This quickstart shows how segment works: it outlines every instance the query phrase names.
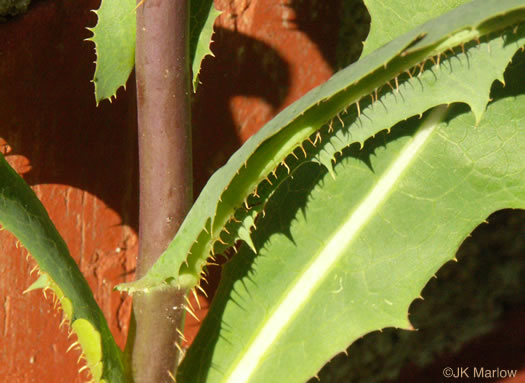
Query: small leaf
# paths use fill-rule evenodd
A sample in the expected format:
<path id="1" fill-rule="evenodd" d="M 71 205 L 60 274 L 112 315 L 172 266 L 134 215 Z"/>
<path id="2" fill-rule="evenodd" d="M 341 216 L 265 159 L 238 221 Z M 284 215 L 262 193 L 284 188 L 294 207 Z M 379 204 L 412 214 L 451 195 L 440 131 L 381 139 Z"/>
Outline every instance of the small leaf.
<path id="1" fill-rule="evenodd" d="M 135 9 L 136 5 L 134 0 L 102 0 L 100 7 L 96 12 L 99 20 L 94 28 L 87 28 L 93 32 L 93 37 L 86 39 L 94 42 L 97 56 L 96 65 L 93 81 L 95 85 L 95 97 L 97 105 L 104 99 L 112 100 L 119 88 L 124 87 L 134 66 L 135 56 L 136 20 Z"/>
<path id="2" fill-rule="evenodd" d="M 100 8 L 95 12 L 98 17 L 98 23 L 94 28 L 90 29 L 93 33 L 93 37 L 87 40 L 94 41 L 97 55 L 96 68 L 93 81 L 95 85 L 95 95 L 97 106 L 102 99 L 112 100 L 119 88 L 124 88 L 135 63 L 136 25 L 136 4 L 134 0 L 102 0 Z M 191 0 L 190 11 L 190 28 L 189 47 L 193 73 L 193 86 L 196 90 L 201 63 L 205 56 L 212 53 L 210 49 L 214 21 L 221 13 L 214 8 L 213 0 Z"/>
<path id="3" fill-rule="evenodd" d="M 202 62 L 206 55 L 213 55 L 210 48 L 212 40 L 214 20 L 222 13 L 213 6 L 213 0 L 191 0 L 190 31 L 190 56 L 192 64 L 193 80 L 192 82 L 194 91 L 196 91 L 198 83 L 198 77 Z"/>

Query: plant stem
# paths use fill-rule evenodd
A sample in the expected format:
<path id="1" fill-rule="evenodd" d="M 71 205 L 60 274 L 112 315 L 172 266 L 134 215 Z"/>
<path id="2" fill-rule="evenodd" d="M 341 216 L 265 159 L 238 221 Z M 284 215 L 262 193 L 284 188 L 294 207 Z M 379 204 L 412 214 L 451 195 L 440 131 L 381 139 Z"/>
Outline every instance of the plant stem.
<path id="1" fill-rule="evenodd" d="M 189 25 L 189 0 L 146 0 L 137 8 L 136 74 L 139 141 L 140 200 L 139 229 L 139 254 L 137 262 L 136 278 L 143 276 L 167 247 L 177 231 L 192 203 L 192 167 L 190 101 L 190 75 L 188 43 Z M 179 358 L 176 343 L 180 341 L 176 328 L 182 328 L 184 317 L 184 297 L 186 291 L 171 288 L 134 294 L 134 310 L 136 329 L 132 354 L 132 366 L 135 383 L 156 383 L 173 382 L 168 373 L 174 373 Z"/>

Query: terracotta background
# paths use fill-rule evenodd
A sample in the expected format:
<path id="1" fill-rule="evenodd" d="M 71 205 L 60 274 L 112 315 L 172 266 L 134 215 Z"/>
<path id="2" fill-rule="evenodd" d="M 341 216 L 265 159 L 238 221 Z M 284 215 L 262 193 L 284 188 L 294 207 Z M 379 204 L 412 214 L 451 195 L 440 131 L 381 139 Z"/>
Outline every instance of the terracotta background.
<path id="1" fill-rule="evenodd" d="M 111 104 L 105 101 L 96 109 L 91 81 L 94 69 L 94 44 L 82 41 L 92 34 L 84 28 L 96 24 L 96 16 L 89 10 L 98 8 L 100 1 L 34 0 L 29 12 L 0 26 L 0 147 L 10 162 L 34 189 L 44 204 L 94 291 L 119 345 L 124 346 L 130 311 L 130 300 L 111 290 L 114 285 L 133 278 L 137 245 L 137 225 L 138 187 L 136 130 L 133 83 L 128 83 L 128 91 L 120 90 L 116 101 Z M 194 121 L 195 189 L 200 190 L 211 173 L 225 161 L 241 143 L 279 111 L 313 87 L 326 80 L 334 72 L 326 57 L 335 57 L 335 41 L 338 25 L 319 21 L 336 19 L 339 1 L 296 1 L 292 7 L 284 0 L 217 0 L 216 7 L 224 12 L 217 22 L 213 48 L 216 58 L 206 58 L 201 75 L 202 84 L 193 104 Z M 16 248 L 16 240 L 6 231 L 0 233 L 0 380 L 16 383 L 43 382 L 83 382 L 87 375 L 78 376 L 78 351 L 65 352 L 72 342 L 65 327 L 58 329 L 61 315 L 54 310 L 51 299 L 45 300 L 40 292 L 22 293 L 37 277 L 30 274 L 32 266 L 25 261 L 27 251 Z M 189 339 L 196 328 L 195 322 L 188 317 Z M 323 45 L 323 52 L 316 46 L 316 41 L 334 41 Z"/>
<path id="2" fill-rule="evenodd" d="M 82 41 L 92 34 L 84 28 L 96 24 L 96 16 L 89 10 L 98 8 L 99 0 L 34 0 L 29 13 L 0 25 L 0 148 L 14 167 L 20 172 L 42 200 L 95 293 L 119 345 L 124 345 L 130 311 L 130 299 L 113 291 L 113 285 L 133 278 L 137 248 L 137 226 L 138 188 L 135 106 L 133 79 L 112 104 L 106 101 L 96 109 L 91 82 L 95 57 L 93 43 Z M 216 32 L 212 48 L 216 57 L 205 60 L 201 75 L 202 84 L 193 103 L 194 129 L 195 189 L 197 194 L 214 170 L 225 162 L 237 147 L 274 115 L 313 87 L 326 80 L 334 71 L 336 38 L 339 27 L 336 22 L 341 0 L 215 0 L 216 5 L 223 13 L 216 23 Z M 33 382 L 84 382 L 87 375 L 78 376 L 78 351 L 65 352 L 71 343 L 66 328 L 58 329 L 62 315 L 56 313 L 50 299 L 45 300 L 40 292 L 21 294 L 37 277 L 30 274 L 32 266 L 25 261 L 26 251 L 16 247 L 16 240 L 5 231 L 0 233 L 0 382 L 26 383 Z M 503 354 L 505 345 L 523 349 L 525 335 L 522 331 L 505 340 L 507 322 L 501 326 L 499 336 L 482 340 L 480 345 L 467 345 L 463 360 L 470 361 L 490 354 L 490 350 Z M 440 369 L 444 364 L 440 362 L 423 371 L 405 368 L 401 382 L 440 381 Z M 190 341 L 198 325 L 189 316 L 187 327 Z M 509 317 L 510 324 L 519 327 L 524 314 Z M 219 270 L 215 270 L 210 289 L 217 281 Z M 450 361 L 461 364 L 461 360 L 450 355 Z"/>

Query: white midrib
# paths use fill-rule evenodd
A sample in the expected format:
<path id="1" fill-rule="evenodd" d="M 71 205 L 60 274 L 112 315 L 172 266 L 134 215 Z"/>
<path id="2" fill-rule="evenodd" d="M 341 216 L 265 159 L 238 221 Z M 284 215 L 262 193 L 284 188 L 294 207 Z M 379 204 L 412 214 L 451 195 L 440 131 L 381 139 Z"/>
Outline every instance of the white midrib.
<path id="1" fill-rule="evenodd" d="M 223 381 L 229 383 L 236 383 L 247 382 L 257 367 L 262 357 L 287 326 L 290 321 L 301 308 L 345 251 L 363 227 L 389 195 L 394 186 L 411 164 L 430 137 L 432 133 L 442 120 L 447 110 L 446 106 L 440 106 L 434 109 L 411 140 L 402 150 L 397 158 L 380 178 L 375 186 L 365 197 L 356 209 L 349 216 L 334 234 L 307 269 L 284 298 L 253 340 L 244 354 L 238 361 L 229 374 L 225 376 Z"/>

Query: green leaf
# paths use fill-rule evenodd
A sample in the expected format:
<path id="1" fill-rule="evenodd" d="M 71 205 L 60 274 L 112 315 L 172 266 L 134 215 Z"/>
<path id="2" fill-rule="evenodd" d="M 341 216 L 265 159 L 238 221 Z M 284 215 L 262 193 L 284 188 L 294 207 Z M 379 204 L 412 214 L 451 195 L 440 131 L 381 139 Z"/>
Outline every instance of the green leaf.
<path id="1" fill-rule="evenodd" d="M 362 57 L 377 49 L 400 35 L 429 20 L 437 17 L 456 8 L 460 5 L 468 3 L 470 0 L 445 0 L 435 1 L 405 0 L 363 0 L 370 14 L 371 20 L 370 31 L 364 43 Z"/>
<path id="2" fill-rule="evenodd" d="M 95 85 L 95 96 L 97 104 L 104 99 L 112 100 L 120 86 L 125 86 L 135 62 L 136 22 L 135 10 L 137 6 L 135 0 L 102 0 L 100 8 L 95 12 L 98 17 L 97 25 L 93 28 L 87 28 L 93 32 L 93 37 L 87 40 L 94 41 L 97 55 L 96 68 L 93 81 Z M 191 0 L 190 17 L 190 30 L 189 47 L 193 73 L 193 85 L 195 90 L 198 79 L 198 75 L 202 61 L 206 55 L 211 54 L 210 46 L 213 32 L 213 23 L 220 12 L 213 7 L 213 0 Z"/>
<path id="3" fill-rule="evenodd" d="M 381 120 L 386 116 L 375 118 L 374 112 L 381 114 L 382 103 L 389 103 L 387 111 L 395 100 L 400 109 L 394 113 L 397 119 L 406 119 L 440 103 L 465 102 L 471 105 L 479 122 L 488 98 L 488 91 L 495 78 L 499 80 L 508 60 L 521 45 L 518 40 L 523 32 L 523 27 L 516 27 L 505 33 L 504 54 L 497 60 L 476 44 L 479 37 L 492 41 L 502 41 L 503 28 L 524 19 L 525 0 L 504 0 L 496 2 L 481 1 L 472 2 L 417 28 L 398 38 L 333 76 L 329 81 L 313 90 L 279 114 L 243 145 L 230 159 L 227 164 L 216 172 L 209 181 L 183 223 L 178 233 L 166 251 L 144 277 L 138 281 L 117 286 L 120 290 L 137 291 L 172 285 L 190 289 L 199 282 L 201 273 L 209 255 L 243 238 L 240 231 L 228 229 L 246 215 L 245 207 L 257 213 L 264 209 L 265 203 L 260 191 L 265 188 L 268 196 L 281 180 L 274 177 L 298 166 L 305 161 L 297 159 L 316 152 L 311 147 L 328 140 L 341 126 L 339 121 L 347 110 L 353 113 L 346 125 L 354 122 L 359 125 L 366 117 L 375 123 L 364 125 L 355 137 L 346 138 L 336 151 L 355 142 L 362 142 L 382 129 L 389 129 L 397 120 Z M 453 70 L 463 71 L 474 66 L 481 77 L 472 83 L 469 76 L 452 76 L 455 89 L 443 94 L 429 92 L 413 111 L 410 104 L 402 105 L 403 92 L 398 98 L 398 84 L 409 81 L 415 89 L 424 85 L 422 81 L 408 79 L 422 69 L 436 72 L 431 65 L 432 59 L 440 71 L 449 70 L 443 63 L 446 57 Z M 368 114 L 360 115 L 360 110 L 377 97 Z M 318 155 L 317 160 L 328 166 L 329 161 Z M 449 77 L 438 75 L 438 81 L 451 81 Z M 415 99 L 422 96 L 414 91 L 411 97 Z M 330 158 L 335 154 L 327 149 Z M 456 58 L 460 64 L 451 64 Z"/>
<path id="4" fill-rule="evenodd" d="M 213 32 L 213 27 L 215 20 L 221 13 L 213 6 L 213 0 L 191 0 L 190 29 L 190 55 L 192 64 L 193 82 L 192 80 L 194 92 L 197 90 L 198 78 L 203 59 L 208 55 L 213 55 L 210 48 Z"/>
<path id="5" fill-rule="evenodd" d="M 345 125 L 319 144 L 314 159 L 331 170 L 331 165 L 337 154 L 354 142 L 362 143 L 370 137 L 370 132 L 377 133 L 384 129 L 388 129 L 397 123 L 414 115 L 421 114 L 436 105 L 457 102 L 466 102 L 471 108 L 478 121 L 482 115 L 490 98 L 489 93 L 494 80 L 504 81 L 503 73 L 518 47 L 525 44 L 525 28 L 519 34 L 510 31 L 499 38 L 473 45 L 448 57 L 443 56 L 438 67 L 435 62 L 429 61 L 426 70 L 413 75 L 406 73 L 398 77 L 398 85 L 390 84 L 397 89 L 393 92 L 388 85 L 387 92 L 379 96 L 379 103 L 366 100 L 360 108 L 359 117 L 357 111 L 352 111 L 340 118 Z"/>
<path id="6" fill-rule="evenodd" d="M 64 241 L 50 219 L 45 209 L 32 190 L 12 168 L 0 153 L 0 224 L 18 238 L 22 245 L 26 248 L 37 263 L 40 277 L 25 292 L 41 288 L 45 290 L 52 290 L 74 332 L 76 333 L 92 375 L 95 382 L 127 383 L 127 370 L 124 364 L 122 353 L 116 344 L 102 312 L 97 304 L 87 283 L 70 254 Z"/>
<path id="7" fill-rule="evenodd" d="M 313 164 L 302 165 L 275 193 L 253 237 L 259 251 L 257 256 L 246 246 L 225 266 L 221 283 L 208 316 L 180 368 L 177 381 L 184 383 L 303 382 L 316 374 L 326 361 L 369 332 L 387 327 L 410 329 L 408 310 L 410 303 L 419 296 L 421 289 L 443 264 L 452 259 L 461 243 L 473 229 L 494 211 L 505 208 L 525 208 L 525 96 L 503 91 L 503 98 L 491 103 L 478 127 L 474 115 L 461 106 L 450 108 L 442 106 L 429 113 L 423 124 L 415 117 L 368 141 L 362 151 L 357 144 L 348 148 L 335 166 L 336 178 L 332 178 L 323 167 Z M 521 65 L 516 81 L 525 68 Z"/>
<path id="8" fill-rule="evenodd" d="M 97 106 L 102 99 L 112 100 L 116 95 L 118 89 L 125 86 L 129 76 L 134 66 L 136 29 L 135 9 L 136 5 L 134 0 L 102 0 L 100 8 L 94 12 L 98 15 L 98 21 L 95 27 L 88 29 L 93 32 L 93 37 L 86 39 L 94 42 L 97 56 L 96 65 L 93 81 L 95 88 L 95 97 Z"/>

